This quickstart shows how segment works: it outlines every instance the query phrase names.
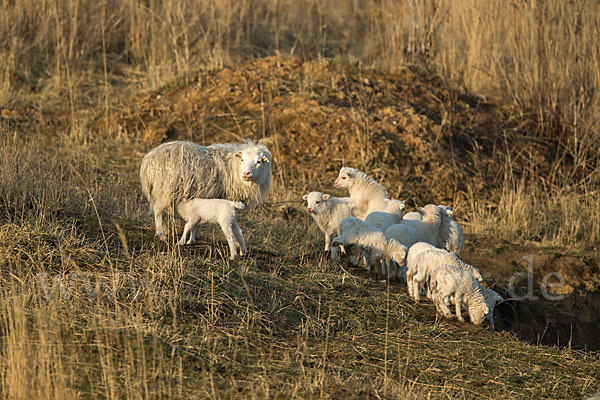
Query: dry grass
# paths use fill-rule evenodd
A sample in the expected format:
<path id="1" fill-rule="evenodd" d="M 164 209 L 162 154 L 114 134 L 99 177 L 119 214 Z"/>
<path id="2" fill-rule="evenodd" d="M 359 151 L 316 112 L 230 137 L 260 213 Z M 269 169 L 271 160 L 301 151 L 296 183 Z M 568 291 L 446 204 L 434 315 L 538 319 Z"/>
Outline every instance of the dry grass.
<path id="1" fill-rule="evenodd" d="M 181 249 L 155 242 L 147 206 L 138 189 L 137 166 L 145 144 L 100 139 L 74 144 L 66 126 L 60 135 L 49 139 L 25 131 L 15 136 L 5 124 L 1 137 L 0 271 L 0 387 L 4 398 L 66 398 L 89 397 L 126 398 L 381 398 L 542 398 L 578 398 L 598 387 L 597 371 L 600 361 L 596 355 L 525 344 L 509 333 L 492 333 L 478 327 L 435 320 L 432 305 L 415 305 L 400 287 L 380 285 L 360 270 L 344 270 L 318 252 L 323 240 L 309 217 L 289 203 L 258 208 L 240 219 L 251 250 L 250 256 L 232 265 L 227 259 L 227 247 L 218 228 L 204 231 L 198 246 Z M 277 180 L 270 200 L 275 202 L 294 201 L 296 197 Z"/>
<path id="2" fill-rule="evenodd" d="M 296 207 L 298 194 L 308 189 L 328 189 L 339 164 L 349 162 L 372 173 L 388 185 L 391 193 L 415 204 L 452 201 L 470 233 L 567 248 L 590 256 L 600 241 L 598 198 L 599 33 L 597 1 L 500 1 L 308 1 L 115 1 L 0 1 L 0 391 L 3 398 L 269 398 L 579 398 L 598 389 L 599 355 L 525 344 L 509 333 L 491 333 L 477 327 L 436 320 L 431 305 L 415 305 L 400 287 L 379 285 L 360 270 L 339 268 L 318 251 L 323 241 L 309 217 Z M 208 228 L 197 246 L 183 249 L 154 242 L 150 216 L 138 185 L 138 161 L 151 144 L 173 136 L 204 142 L 229 140 L 249 134 L 269 137 L 275 157 L 275 183 L 267 205 L 243 215 L 241 224 L 251 249 L 250 256 L 232 265 L 226 258 L 227 247 L 218 229 Z M 244 64 L 243 69 L 221 70 L 242 60 L 278 53 L 298 55 L 300 61 L 284 57 Z M 427 73 L 412 73 L 403 65 L 420 64 Z M 365 70 L 366 65 L 396 73 L 392 76 Z"/>

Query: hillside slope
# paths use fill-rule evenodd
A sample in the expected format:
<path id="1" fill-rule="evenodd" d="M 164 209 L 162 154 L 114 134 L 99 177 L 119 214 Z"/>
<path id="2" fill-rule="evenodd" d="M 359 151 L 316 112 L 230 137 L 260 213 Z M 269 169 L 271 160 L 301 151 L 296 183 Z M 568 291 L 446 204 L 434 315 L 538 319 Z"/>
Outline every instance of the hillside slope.
<path id="1" fill-rule="evenodd" d="M 478 202 L 493 203 L 508 159 L 521 139 L 507 115 L 509 107 L 462 94 L 437 77 L 411 68 L 392 76 L 349 66 L 269 58 L 214 72 L 199 72 L 191 82 L 177 82 L 158 91 L 114 98 L 109 105 L 78 106 L 75 119 L 67 104 L 2 110 L 0 125 L 0 371 L 2 392 L 11 397 L 51 396 L 57 398 L 91 397 L 250 398 L 585 398 L 600 389 L 598 353 L 573 350 L 577 332 L 566 341 L 561 323 L 570 320 L 564 307 L 576 297 L 591 302 L 582 315 L 593 328 L 597 295 L 583 296 L 598 289 L 598 264 L 593 257 L 561 254 L 561 250 L 472 233 L 468 224 L 465 259 L 482 267 L 488 285 L 503 288 L 513 272 L 523 271 L 523 256 L 533 254 L 541 273 L 560 265 L 568 279 L 559 289 L 568 295 L 564 304 L 535 315 L 535 303 L 508 303 L 498 309 L 500 332 L 436 318 L 434 308 L 429 302 L 414 303 L 400 284 L 382 285 L 361 269 L 333 263 L 321 252 L 322 236 L 302 206 L 299 195 L 310 189 L 333 191 L 332 183 L 341 164 L 364 169 L 384 183 L 392 196 L 407 199 L 410 205 L 454 201 L 457 192 L 470 192 Z M 183 248 L 155 241 L 147 204 L 139 189 L 138 167 L 143 153 L 167 139 L 190 139 L 204 144 L 246 138 L 265 139 L 274 154 L 274 184 L 265 205 L 242 214 L 240 222 L 250 249 L 249 256 L 233 264 L 227 260 L 227 246 L 218 227 L 203 227 L 198 245 Z M 514 163 L 514 175 L 525 173 L 525 160 Z M 175 242 L 182 226 L 177 220 L 169 237 Z M 587 330 L 581 333 L 582 344 L 593 343 Z M 527 332 L 526 316 L 537 324 Z M 564 344 L 560 348 L 535 343 Z M 535 276 L 537 294 L 541 277 Z"/>

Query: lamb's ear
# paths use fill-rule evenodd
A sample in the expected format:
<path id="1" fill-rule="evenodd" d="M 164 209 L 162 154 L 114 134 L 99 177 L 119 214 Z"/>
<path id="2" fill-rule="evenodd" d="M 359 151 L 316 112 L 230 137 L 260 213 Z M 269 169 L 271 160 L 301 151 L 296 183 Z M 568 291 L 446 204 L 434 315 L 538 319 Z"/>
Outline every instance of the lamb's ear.
<path id="1" fill-rule="evenodd" d="M 349 178 L 353 178 L 355 177 L 355 173 L 353 172 L 348 171 L 347 174 L 347 175 Z"/>
<path id="2" fill-rule="evenodd" d="M 304 200 L 307 200 L 308 196 L 308 194 L 306 194 L 302 196 L 303 201 Z"/>
<path id="3" fill-rule="evenodd" d="M 235 157 L 240 158 L 242 157 L 242 153 L 243 152 L 239 151 L 233 155 L 235 155 Z"/>
<path id="4" fill-rule="evenodd" d="M 328 194 L 323 194 L 322 197 L 323 200 L 325 201 L 329 199 L 330 197 L 330 195 Z"/>
<path id="5" fill-rule="evenodd" d="M 417 209 L 421 214 L 425 214 L 425 211 L 423 207 L 418 207 Z"/>
<path id="6" fill-rule="evenodd" d="M 263 155 L 262 160 L 262 162 L 267 163 L 271 162 L 270 161 L 267 157 Z"/>
<path id="7" fill-rule="evenodd" d="M 489 314 L 489 308 L 486 304 L 485 310 L 485 314 Z"/>
<path id="8" fill-rule="evenodd" d="M 448 208 L 447 207 L 446 212 L 449 217 L 452 217 L 453 216 L 453 212 L 452 208 Z"/>
<path id="9" fill-rule="evenodd" d="M 401 210 L 405 210 L 406 206 L 405 201 L 400 201 L 400 208 Z"/>

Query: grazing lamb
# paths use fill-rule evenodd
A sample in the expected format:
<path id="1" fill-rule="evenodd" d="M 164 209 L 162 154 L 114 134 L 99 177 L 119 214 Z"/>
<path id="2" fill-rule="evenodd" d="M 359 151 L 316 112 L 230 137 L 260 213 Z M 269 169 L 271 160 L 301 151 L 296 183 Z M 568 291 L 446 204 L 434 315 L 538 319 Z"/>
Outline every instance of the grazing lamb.
<path id="1" fill-rule="evenodd" d="M 381 273 L 389 279 L 393 278 L 394 275 L 391 270 L 386 267 L 392 261 L 400 265 L 404 265 L 406 256 L 406 247 L 400 243 L 393 239 L 388 239 L 381 230 L 374 227 L 355 217 L 350 217 L 342 220 L 339 226 L 339 235 L 332 240 L 332 246 L 337 246 L 342 245 L 346 247 L 356 246 L 362 249 L 368 253 L 370 262 L 367 266 L 370 271 L 377 263 L 381 263 Z"/>
<path id="2" fill-rule="evenodd" d="M 303 200 L 307 200 L 307 211 L 316 222 L 320 229 L 325 235 L 325 251 L 330 251 L 331 239 L 333 235 L 337 234 L 340 222 L 345 218 L 352 216 L 352 203 L 350 198 L 343 198 L 331 197 L 327 194 L 319 192 L 311 192 L 303 196 Z M 332 258 L 337 259 L 337 246 L 332 252 Z"/>
<path id="3" fill-rule="evenodd" d="M 416 243 L 418 235 L 415 229 L 405 225 L 399 224 L 395 224 L 386 229 L 384 233 L 387 238 L 393 239 L 397 241 L 409 249 Z M 399 280 L 406 280 L 406 261 L 404 264 L 396 267 L 396 278 Z"/>
<path id="4" fill-rule="evenodd" d="M 405 208 L 405 204 L 404 201 L 398 200 L 392 200 L 390 199 L 387 203 L 386 208 L 382 211 L 376 211 L 372 212 L 366 217 L 364 221 L 369 224 L 375 227 L 384 231 L 394 224 L 398 224 L 403 218 L 403 212 Z"/>
<path id="5" fill-rule="evenodd" d="M 344 188 L 348 190 L 350 196 L 354 203 L 353 214 L 357 217 L 364 220 L 371 212 L 384 210 L 389 200 L 387 190 L 380 184 L 361 171 L 354 168 L 346 167 L 342 167 L 334 184 L 335 187 Z"/>
<path id="6" fill-rule="evenodd" d="M 241 256 L 245 256 L 246 248 L 244 239 L 236 217 L 236 209 L 245 209 L 244 203 L 220 199 L 202 199 L 196 198 L 178 204 L 177 209 L 178 214 L 186 221 L 183 234 L 178 245 L 191 244 L 195 242 L 196 234 L 200 222 L 209 222 L 219 224 L 227 240 L 230 251 L 230 259 L 233 260 L 237 257 L 237 247 L 239 247 Z"/>
<path id="7" fill-rule="evenodd" d="M 173 207 L 180 202 L 196 198 L 217 198 L 243 202 L 250 207 L 260 204 L 269 190 L 271 179 L 271 154 L 264 144 L 249 142 L 234 144 L 217 144 L 205 147 L 186 141 L 176 141 L 163 144 L 150 151 L 142 160 L 140 172 L 143 193 L 148 200 L 155 219 L 156 235 L 162 240 L 166 240 L 163 224 L 163 213 L 167 211 L 173 213 Z"/>
<path id="8" fill-rule="evenodd" d="M 485 302 L 489 309 L 489 312 L 487 317 L 490 329 L 494 331 L 494 321 L 493 316 L 496 304 L 500 302 L 504 301 L 503 297 L 493 290 L 485 287 L 482 287 L 483 294 Z"/>
<path id="9" fill-rule="evenodd" d="M 440 265 L 432 272 L 431 279 L 431 293 L 437 310 L 441 312 L 448 318 L 452 318 L 452 313 L 447 305 L 453 302 L 455 305 L 456 316 L 459 321 L 464 322 L 461 311 L 464 305 L 466 306 L 471 322 L 477 325 L 481 324 L 489 313 L 489 309 L 485 301 L 481 286 L 474 280 L 472 275 L 468 272 L 452 265 Z"/>
<path id="10" fill-rule="evenodd" d="M 424 207 L 420 207 L 419 210 L 423 215 L 423 220 L 407 220 L 403 219 L 400 223 L 411 227 L 417 231 L 417 237 L 416 242 L 427 242 L 439 248 L 443 248 L 447 240 L 450 233 L 450 217 L 435 205 L 429 204 Z"/>
<path id="11" fill-rule="evenodd" d="M 406 275 L 408 291 L 411 296 L 416 300 L 420 300 L 421 287 L 428 282 L 433 271 L 441 265 L 452 265 L 468 272 L 478 281 L 482 281 L 482 277 L 478 269 L 462 261 L 455 255 L 442 249 L 437 248 L 426 250 L 426 246 L 419 243 L 410 248 L 407 257 L 407 271 Z"/>

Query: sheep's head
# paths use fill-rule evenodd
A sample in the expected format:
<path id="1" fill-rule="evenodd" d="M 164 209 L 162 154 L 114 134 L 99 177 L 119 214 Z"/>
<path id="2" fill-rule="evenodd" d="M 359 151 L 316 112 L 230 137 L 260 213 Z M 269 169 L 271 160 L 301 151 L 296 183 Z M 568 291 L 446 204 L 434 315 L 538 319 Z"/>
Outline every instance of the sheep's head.
<path id="1" fill-rule="evenodd" d="M 489 308 L 485 302 L 486 301 L 476 301 L 475 304 L 470 304 L 468 308 L 470 318 L 472 323 L 476 325 L 480 325 L 486 319 L 489 312 Z"/>
<path id="2" fill-rule="evenodd" d="M 443 212 L 445 212 L 451 219 L 453 216 L 453 210 L 452 206 L 443 205 L 439 205 L 438 208 Z"/>
<path id="3" fill-rule="evenodd" d="M 257 144 L 246 147 L 235 154 L 240 163 L 239 166 L 240 177 L 243 181 L 256 183 L 260 185 L 267 181 L 270 177 L 271 167 L 271 154 L 267 148 L 261 144 Z"/>
<path id="4" fill-rule="evenodd" d="M 397 215 L 402 216 L 405 209 L 405 202 L 400 200 L 390 200 L 387 204 L 384 211 L 389 213 Z"/>
<path id="5" fill-rule="evenodd" d="M 307 200 L 307 212 L 316 214 L 323 208 L 323 203 L 328 200 L 330 196 L 326 194 L 319 192 L 311 192 L 303 196 L 303 200 Z"/>
<path id="6" fill-rule="evenodd" d="M 403 244 L 394 239 L 390 239 L 387 246 L 388 256 L 390 258 L 400 266 L 402 267 L 405 266 L 406 261 L 407 249 Z"/>
<path id="7" fill-rule="evenodd" d="M 335 187 L 346 188 L 352 186 L 352 182 L 356 176 L 356 171 L 354 168 L 346 167 L 342 167 L 339 172 L 338 176 L 334 184 Z"/>

